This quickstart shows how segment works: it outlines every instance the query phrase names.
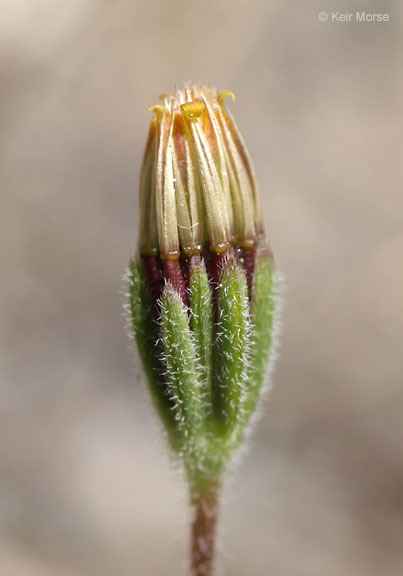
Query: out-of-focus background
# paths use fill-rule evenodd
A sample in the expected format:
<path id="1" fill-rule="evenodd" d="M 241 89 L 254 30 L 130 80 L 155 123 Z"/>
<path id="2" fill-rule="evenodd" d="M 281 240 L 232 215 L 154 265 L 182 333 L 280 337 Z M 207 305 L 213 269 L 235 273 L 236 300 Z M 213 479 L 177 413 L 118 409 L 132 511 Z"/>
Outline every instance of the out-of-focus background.
<path id="1" fill-rule="evenodd" d="M 130 248 L 136 245 L 138 173 L 150 115 L 147 109 L 164 92 L 186 79 L 203 80 L 238 94 L 233 110 L 253 158 L 260 183 L 271 243 L 288 282 L 282 351 L 272 393 L 248 454 L 225 498 L 221 563 L 229 576 L 396 576 L 403 573 L 403 220 L 402 175 L 403 3 L 399 1 L 333 1 L 215 0 L 193 1 L 79 0 L 2 0 L 0 24 L 0 272 L 0 573 L 9 576 L 176 576 L 183 573 L 187 551 L 186 489 L 167 456 L 130 351 L 121 316 L 123 277 Z M 390 14 L 390 23 L 321 23 L 319 12 L 363 10 Z"/>

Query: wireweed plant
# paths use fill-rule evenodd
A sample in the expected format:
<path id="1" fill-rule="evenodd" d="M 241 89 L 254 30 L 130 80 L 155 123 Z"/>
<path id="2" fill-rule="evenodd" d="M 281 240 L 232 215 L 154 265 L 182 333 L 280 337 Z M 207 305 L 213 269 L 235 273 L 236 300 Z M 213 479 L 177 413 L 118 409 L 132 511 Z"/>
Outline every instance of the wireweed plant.
<path id="1" fill-rule="evenodd" d="M 231 114 L 223 102 L 227 96 L 236 97 L 230 92 L 218 93 L 210 87 L 188 84 L 174 94 L 163 94 L 160 104 L 149 108 L 154 112 L 146 145 L 140 180 L 140 227 L 138 255 L 130 260 L 129 271 L 130 314 L 136 343 L 151 395 L 172 451 L 183 462 L 193 513 L 191 536 L 191 576 L 212 576 L 214 572 L 214 557 L 219 500 L 226 472 L 233 458 L 245 441 L 245 435 L 258 404 L 269 361 L 273 357 L 278 277 L 272 254 L 265 237 L 258 190 L 249 156 Z"/>

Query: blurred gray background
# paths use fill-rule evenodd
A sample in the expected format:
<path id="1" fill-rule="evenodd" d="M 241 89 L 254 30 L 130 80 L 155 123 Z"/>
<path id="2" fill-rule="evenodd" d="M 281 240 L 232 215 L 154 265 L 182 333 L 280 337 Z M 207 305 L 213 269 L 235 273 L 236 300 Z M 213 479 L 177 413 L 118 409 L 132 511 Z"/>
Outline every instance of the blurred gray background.
<path id="1" fill-rule="evenodd" d="M 238 94 L 232 108 L 256 166 L 271 241 L 282 270 L 288 278 L 282 351 L 272 393 L 249 452 L 226 495 L 221 562 L 228 576 L 396 576 L 403 573 L 403 220 L 402 175 L 403 2 L 393 1 L 206 0 L 202 1 L 70 0 L 1 0 L 0 37 L 0 269 L 0 574 L 7 576 L 176 576 L 183 573 L 187 551 L 187 515 L 185 486 L 167 456 L 130 351 L 121 316 L 123 273 L 131 247 L 136 246 L 138 173 L 150 115 L 147 109 L 164 92 L 186 79 L 203 80 Z M 389 23 L 323 23 L 318 18 L 319 11 L 358 9 L 391 14 Z"/>

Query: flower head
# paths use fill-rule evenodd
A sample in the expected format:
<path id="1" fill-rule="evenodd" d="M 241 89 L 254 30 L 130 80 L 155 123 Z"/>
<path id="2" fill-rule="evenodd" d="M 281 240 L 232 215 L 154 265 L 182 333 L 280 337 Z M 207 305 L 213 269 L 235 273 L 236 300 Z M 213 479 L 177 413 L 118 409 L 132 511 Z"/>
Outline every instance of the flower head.
<path id="1" fill-rule="evenodd" d="M 276 308 L 276 272 L 271 252 L 265 239 L 259 195 L 253 169 L 245 146 L 225 101 L 228 96 L 235 100 L 232 92 L 217 92 L 211 87 L 188 84 L 173 94 L 163 94 L 160 104 L 150 107 L 153 113 L 140 178 L 140 214 L 139 259 L 132 260 L 130 267 L 130 307 L 136 341 L 153 396 L 173 447 L 183 458 L 191 486 L 199 486 L 219 479 L 232 452 L 241 445 L 245 429 L 256 408 L 269 356 L 273 348 L 273 324 Z"/>

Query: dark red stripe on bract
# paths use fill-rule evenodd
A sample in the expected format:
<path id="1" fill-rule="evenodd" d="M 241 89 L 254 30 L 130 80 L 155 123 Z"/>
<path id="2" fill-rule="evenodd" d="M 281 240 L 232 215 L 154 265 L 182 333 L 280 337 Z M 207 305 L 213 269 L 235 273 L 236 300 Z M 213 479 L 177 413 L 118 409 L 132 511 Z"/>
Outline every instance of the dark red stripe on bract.
<path id="1" fill-rule="evenodd" d="M 239 248 L 239 262 L 245 271 L 247 282 L 249 299 L 251 299 L 252 291 L 253 280 L 253 276 L 255 268 L 256 254 L 256 246 L 245 248 Z"/>
<path id="2" fill-rule="evenodd" d="M 161 261 L 158 255 L 152 255 L 150 256 L 142 256 L 142 260 L 146 274 L 147 278 L 147 282 L 152 301 L 155 306 L 156 306 L 161 294 L 162 280 Z"/>
<path id="3" fill-rule="evenodd" d="M 188 299 L 186 291 L 186 287 L 184 278 L 181 267 L 180 258 L 173 260 L 169 259 L 163 261 L 163 276 L 165 281 L 169 282 L 172 286 L 179 294 L 183 302 L 187 307 L 188 303 Z"/>

